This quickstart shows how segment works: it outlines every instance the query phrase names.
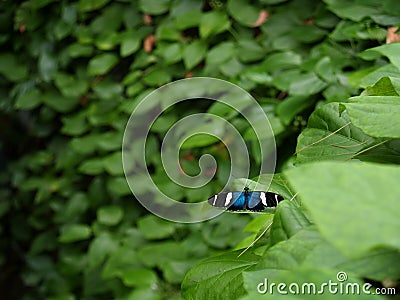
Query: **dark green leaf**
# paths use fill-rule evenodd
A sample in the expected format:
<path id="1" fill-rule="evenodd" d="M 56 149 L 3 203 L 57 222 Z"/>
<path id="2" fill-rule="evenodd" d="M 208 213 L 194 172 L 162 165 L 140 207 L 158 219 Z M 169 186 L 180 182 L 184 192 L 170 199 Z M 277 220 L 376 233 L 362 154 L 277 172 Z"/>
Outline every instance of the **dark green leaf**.
<path id="1" fill-rule="evenodd" d="M 207 56 L 206 61 L 207 65 L 212 65 L 214 66 L 224 62 L 231 58 L 234 54 L 235 44 L 231 42 L 223 42 L 212 48 L 207 54 Z"/>
<path id="2" fill-rule="evenodd" d="M 373 86 L 367 87 L 367 89 L 361 94 L 364 96 L 399 96 L 400 90 L 400 85 L 397 83 L 399 82 L 396 78 L 391 79 L 390 77 L 383 77 Z M 392 80 L 398 84 L 396 86 L 393 85 Z"/>
<path id="3" fill-rule="evenodd" d="M 308 74 L 303 74 L 299 76 L 296 80 L 291 83 L 289 89 L 290 94 L 295 95 L 312 95 L 317 93 L 324 89 L 326 87 L 326 83 L 321 80 L 318 76 L 313 73 L 306 73 Z"/>
<path id="4" fill-rule="evenodd" d="M 136 269 L 132 269 L 124 271 L 121 275 L 121 278 L 125 286 L 132 287 L 147 287 L 153 289 L 157 283 L 157 275 L 153 271 L 146 269 L 142 268 L 138 268 Z"/>
<path id="5" fill-rule="evenodd" d="M 144 83 L 151 86 L 161 86 L 167 83 L 171 82 L 172 78 L 170 74 L 170 73 L 165 70 L 161 69 L 157 69 L 159 70 L 155 70 L 145 75 L 144 74 L 143 81 Z"/>
<path id="6" fill-rule="evenodd" d="M 113 177 L 112 179 L 111 177 L 107 183 L 107 187 L 110 192 L 116 195 L 123 196 L 127 195 L 131 195 L 131 191 L 128 185 L 125 177 Z"/>
<path id="7" fill-rule="evenodd" d="M 62 243 L 70 243 L 87 239 L 91 236 L 91 231 L 90 227 L 84 224 L 73 224 L 62 229 L 61 234 L 59 237 L 59 241 Z"/>
<path id="8" fill-rule="evenodd" d="M 76 107 L 79 102 L 79 98 L 67 98 L 58 93 L 48 92 L 50 93 L 42 94 L 42 95 L 41 99 L 43 103 L 44 104 L 50 107 L 55 110 L 55 111 L 64 113 L 72 110 Z"/>
<path id="9" fill-rule="evenodd" d="M 288 51 L 286 52 L 281 52 L 269 55 L 265 61 L 263 63 L 264 66 L 266 71 L 270 71 L 271 72 L 290 67 L 292 67 L 300 65 L 301 61 L 301 56 L 292 51 Z"/>
<path id="10" fill-rule="evenodd" d="M 3 53 L 1 54 L 0 55 L 0 73 L 5 76 L 5 77 L 11 81 L 20 81 L 24 79 L 28 74 L 28 67 L 17 60 L 16 56 L 10 53 Z"/>
<path id="11" fill-rule="evenodd" d="M 56 86 L 60 89 L 61 93 L 66 97 L 79 97 L 81 96 L 87 91 L 88 85 L 86 81 L 80 78 L 79 79 L 74 76 L 68 74 L 62 73 L 57 73 L 55 76 L 55 82 Z"/>
<path id="12" fill-rule="evenodd" d="M 113 54 L 109 53 L 106 53 L 95 56 L 89 62 L 88 69 L 88 73 L 91 75 L 101 75 L 106 73 L 109 71 L 117 64 L 118 60 L 117 56 Z"/>
<path id="13" fill-rule="evenodd" d="M 109 2 L 111 0 L 79 0 L 78 9 L 83 12 L 86 12 L 94 10 L 99 9 Z"/>
<path id="14" fill-rule="evenodd" d="M 237 53 L 236 53 L 239 59 L 243 62 L 252 62 L 258 60 L 266 56 L 265 50 L 261 45 L 254 40 L 249 40 L 241 39 L 238 44 L 239 48 L 237 49 Z"/>
<path id="15" fill-rule="evenodd" d="M 167 263 L 168 261 L 181 259 L 186 256 L 185 249 L 183 249 L 181 244 L 170 241 L 154 244 L 150 244 L 142 247 L 138 252 L 138 256 L 141 262 L 147 266 L 156 266 L 161 267 Z"/>
<path id="16" fill-rule="evenodd" d="M 141 37 L 133 32 L 129 31 L 121 35 L 121 42 L 120 55 L 123 57 L 128 56 L 134 53 L 138 50 L 141 45 Z"/>
<path id="17" fill-rule="evenodd" d="M 39 59 L 38 63 L 38 67 L 40 75 L 44 81 L 49 81 L 54 78 L 57 72 L 58 66 L 58 62 L 54 54 L 49 51 L 43 51 L 40 56 Z"/>
<path id="18" fill-rule="evenodd" d="M 78 170 L 83 173 L 86 174 L 94 175 L 99 174 L 103 172 L 103 160 L 99 158 L 94 158 L 84 162 L 79 166 Z"/>
<path id="19" fill-rule="evenodd" d="M 360 55 L 362 58 L 367 59 L 375 59 L 380 56 L 382 55 L 387 57 L 393 65 L 397 67 L 398 70 L 400 70 L 400 59 L 398 55 L 398 54 L 400 50 L 400 43 L 389 43 L 391 44 L 387 44 L 373 48 L 366 50 L 362 53 Z"/>
<path id="20" fill-rule="evenodd" d="M 18 109 L 26 109 L 28 110 L 36 108 L 41 102 L 41 94 L 39 90 L 35 88 L 33 88 L 20 95 L 19 96 L 16 100 L 15 104 L 15 108 Z"/>
<path id="21" fill-rule="evenodd" d="M 108 233 L 101 233 L 100 235 L 93 239 L 89 247 L 88 254 L 88 264 L 91 269 L 102 264 L 108 255 L 112 253 L 117 249 L 118 245 L 118 241 L 114 238 Z"/>
<path id="22" fill-rule="evenodd" d="M 121 207 L 113 205 L 109 205 L 111 206 L 105 206 L 100 208 L 97 212 L 97 218 L 99 222 L 105 225 L 112 226 L 118 224 L 122 219 L 123 215 L 123 211 Z"/>
<path id="23" fill-rule="evenodd" d="M 175 231 L 175 227 L 173 223 L 163 220 L 158 217 L 151 215 L 139 219 L 138 223 L 138 227 L 139 229 L 142 233 L 145 238 L 150 239 L 158 239 L 165 238 L 169 236 Z"/>
<path id="24" fill-rule="evenodd" d="M 159 15 L 164 13 L 169 9 L 171 0 L 140 0 L 139 2 L 139 6 L 143 12 L 147 13 L 151 15 Z"/>
<path id="25" fill-rule="evenodd" d="M 253 27 L 256 22 L 258 18 L 260 10 L 261 9 L 257 9 L 254 5 L 249 4 L 246 0 L 229 0 L 227 6 L 229 14 L 237 21 L 242 24 L 246 26 Z"/>
<path id="26" fill-rule="evenodd" d="M 308 107 L 309 107 L 314 103 L 314 99 L 312 97 L 300 96 L 291 96 L 286 98 L 280 103 L 276 106 L 276 112 L 277 114 L 285 125 L 291 124 L 290 123 L 297 114 L 301 112 Z"/>
<path id="27" fill-rule="evenodd" d="M 184 48 L 183 54 L 183 58 L 185 66 L 187 69 L 191 69 L 197 65 L 198 63 L 202 61 L 206 54 L 207 48 L 207 46 L 205 42 L 200 40 L 197 40 L 192 43 Z"/>
<path id="28" fill-rule="evenodd" d="M 192 11 L 188 11 L 179 15 L 180 16 L 175 17 L 175 23 L 177 28 L 181 30 L 187 29 L 188 28 L 197 26 L 200 22 L 201 18 L 203 14 L 199 11 L 198 10 L 194 10 Z"/>
<path id="29" fill-rule="evenodd" d="M 111 100 L 112 99 L 116 100 L 123 95 L 122 94 L 123 89 L 122 86 L 118 83 L 113 81 L 107 80 L 102 80 L 102 81 L 96 84 L 93 88 L 93 90 L 97 96 L 101 99 Z"/>
<path id="30" fill-rule="evenodd" d="M 227 15 L 221 11 L 212 11 L 202 15 L 199 27 L 200 35 L 202 38 L 206 38 L 212 35 L 217 34 L 226 30 L 230 27 L 230 23 Z"/>
<path id="31" fill-rule="evenodd" d="M 361 21 L 363 18 L 368 17 L 374 14 L 379 13 L 379 8 L 370 6 L 368 4 L 356 3 L 350 1 L 344 0 L 324 0 L 328 4 L 328 8 L 336 14 L 341 17 L 350 19 L 354 21 Z"/>

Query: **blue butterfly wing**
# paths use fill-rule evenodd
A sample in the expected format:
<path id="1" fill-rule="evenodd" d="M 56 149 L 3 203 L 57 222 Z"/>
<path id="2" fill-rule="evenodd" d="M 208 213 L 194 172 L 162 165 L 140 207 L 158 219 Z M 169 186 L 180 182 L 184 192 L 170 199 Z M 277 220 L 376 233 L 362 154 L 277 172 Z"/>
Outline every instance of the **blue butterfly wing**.
<path id="1" fill-rule="evenodd" d="M 265 207 L 263 203 L 262 204 L 261 195 L 263 193 L 265 196 L 265 192 L 249 192 L 248 207 L 249 210 L 259 211 L 264 209 Z"/>
<path id="2" fill-rule="evenodd" d="M 234 201 L 232 205 L 227 209 L 229 210 L 245 210 L 245 202 L 246 204 L 245 194 L 242 192 L 232 192 L 232 198 L 231 202 Z"/>

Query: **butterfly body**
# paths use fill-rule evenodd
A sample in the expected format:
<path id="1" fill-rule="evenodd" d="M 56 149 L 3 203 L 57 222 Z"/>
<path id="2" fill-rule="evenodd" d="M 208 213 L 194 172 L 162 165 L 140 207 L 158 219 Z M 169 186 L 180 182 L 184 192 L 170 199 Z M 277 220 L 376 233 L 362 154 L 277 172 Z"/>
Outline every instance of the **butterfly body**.
<path id="1" fill-rule="evenodd" d="M 233 211 L 247 210 L 250 211 L 262 211 L 268 207 L 276 207 L 279 202 L 283 200 L 283 197 L 277 194 L 269 192 L 259 191 L 251 191 L 246 187 L 243 192 L 223 192 L 213 196 L 208 199 L 208 203 L 214 207 L 225 208 L 228 210 Z"/>

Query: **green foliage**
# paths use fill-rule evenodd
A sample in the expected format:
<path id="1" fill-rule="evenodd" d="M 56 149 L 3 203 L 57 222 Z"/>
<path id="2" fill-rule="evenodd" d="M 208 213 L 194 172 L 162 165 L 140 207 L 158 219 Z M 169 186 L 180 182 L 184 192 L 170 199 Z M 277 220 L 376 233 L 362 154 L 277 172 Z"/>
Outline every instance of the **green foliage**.
<path id="1" fill-rule="evenodd" d="M 5 299 L 236 299 L 258 299 L 257 284 L 267 277 L 270 282 L 324 282 L 335 279 L 337 271 L 346 271 L 352 283 L 372 279 L 375 283 L 399 280 L 398 202 L 399 125 L 400 76 L 399 43 L 385 44 L 386 28 L 400 25 L 400 9 L 398 1 L 299 0 L 221 1 L 180 0 L 102 1 L 86 0 L 72 1 L 32 0 L 14 1 L 1 1 L 0 64 L 1 103 L 0 178 L 0 263 L 4 272 L 0 285 Z M 201 224 L 176 224 L 148 214 L 132 196 L 123 174 L 120 150 L 125 126 L 131 113 L 141 99 L 163 84 L 190 76 L 207 76 L 225 79 L 249 91 L 259 102 L 271 122 L 278 150 L 278 165 L 270 190 L 283 195 L 285 199 L 273 214 L 225 214 Z M 200 189 L 186 189 L 173 184 L 166 175 L 159 156 L 160 142 L 171 125 L 185 116 L 206 111 L 223 117 L 233 124 L 248 143 L 252 174 L 256 174 L 261 161 L 254 132 L 237 112 L 225 105 L 199 102 L 167 109 L 152 127 L 146 149 L 154 181 L 177 201 L 196 202 L 204 200 L 224 186 L 230 169 L 228 152 L 211 136 L 194 136 L 183 143 L 180 155 L 182 169 L 190 174 L 198 174 L 198 158 L 207 153 L 212 154 L 219 165 L 213 181 Z M 251 243 L 273 219 L 272 227 L 251 249 L 238 258 L 239 251 Z M 228 100 L 237 108 L 246 104 L 244 100 L 234 95 Z M 261 174 L 258 188 L 266 189 L 270 174 Z M 148 103 L 146 110 L 168 106 L 167 102 Z M 139 157 L 141 149 L 136 149 L 133 157 Z M 197 133 L 202 127 L 187 129 Z M 254 189 L 255 181 L 246 181 Z"/>

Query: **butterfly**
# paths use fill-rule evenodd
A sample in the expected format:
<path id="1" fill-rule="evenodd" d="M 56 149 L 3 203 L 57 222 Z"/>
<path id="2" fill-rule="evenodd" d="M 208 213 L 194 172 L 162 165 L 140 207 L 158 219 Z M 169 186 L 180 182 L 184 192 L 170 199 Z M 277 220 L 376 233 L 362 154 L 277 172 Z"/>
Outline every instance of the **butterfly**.
<path id="1" fill-rule="evenodd" d="M 283 200 L 282 196 L 271 192 L 257 191 L 249 191 L 249 187 L 245 187 L 243 191 L 241 192 L 236 191 L 232 192 L 223 192 L 213 196 L 208 199 L 208 203 L 212 206 L 220 208 L 226 208 L 227 210 L 234 211 L 246 210 L 249 211 L 262 211 L 268 207 L 276 207 L 279 202 Z"/>

